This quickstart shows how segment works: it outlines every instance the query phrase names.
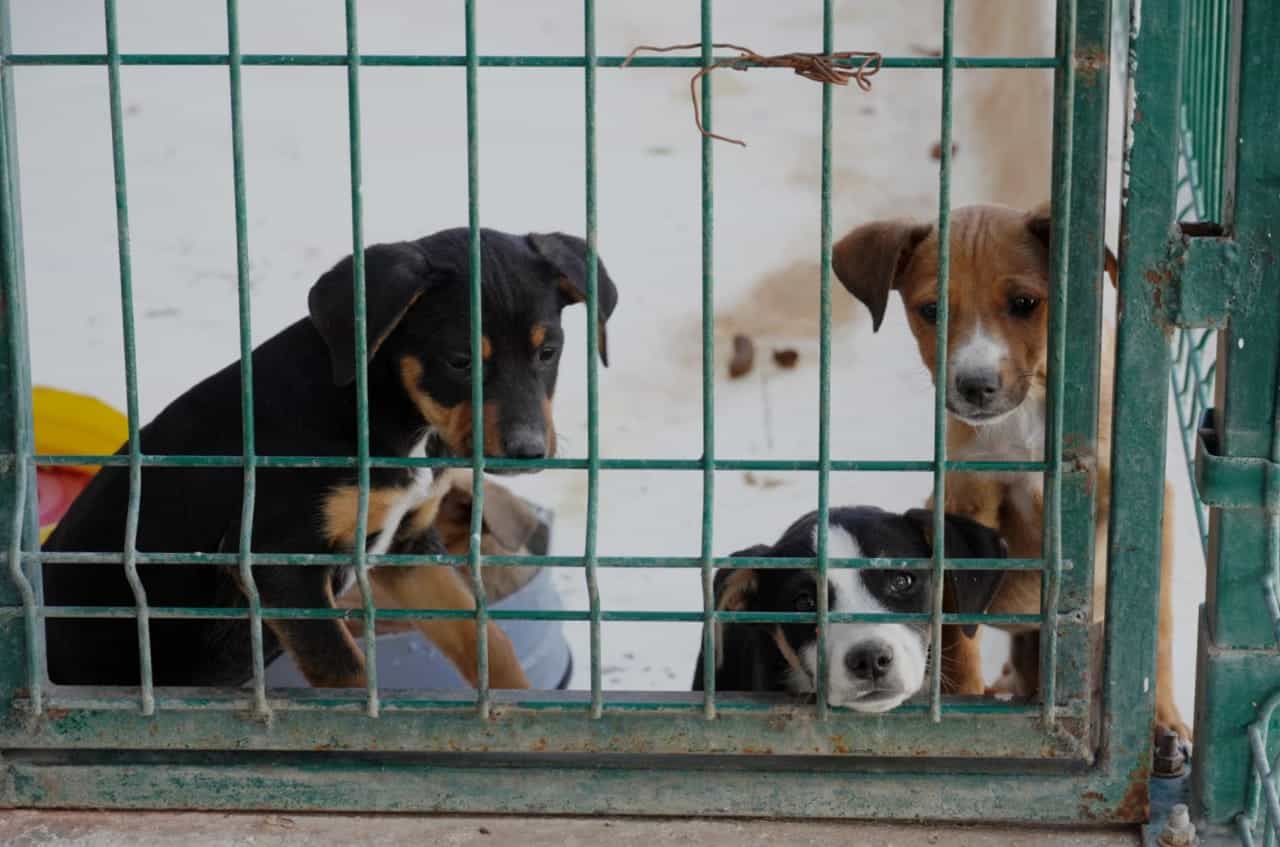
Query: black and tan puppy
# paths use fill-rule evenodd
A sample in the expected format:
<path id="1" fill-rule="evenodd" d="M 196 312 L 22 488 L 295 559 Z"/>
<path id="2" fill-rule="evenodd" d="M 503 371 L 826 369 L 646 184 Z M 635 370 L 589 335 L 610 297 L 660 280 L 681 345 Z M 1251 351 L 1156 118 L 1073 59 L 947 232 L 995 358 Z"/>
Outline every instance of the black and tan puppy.
<path id="1" fill-rule="evenodd" d="M 470 455 L 472 445 L 471 362 L 468 230 L 455 228 L 414 241 L 376 245 L 365 250 L 370 455 Z M 484 229 L 481 238 L 485 454 L 531 460 L 555 453 L 551 406 L 563 341 L 559 315 L 565 306 L 586 300 L 586 245 L 580 238 L 559 234 L 517 236 Z M 310 314 L 258 347 L 253 354 L 256 448 L 262 456 L 353 456 L 357 450 L 352 258 L 345 258 L 316 282 L 309 295 Z M 146 552 L 233 552 L 239 549 L 243 480 L 237 468 L 149 467 L 142 470 L 137 549 Z M 355 539 L 357 496 L 351 468 L 259 468 L 251 548 L 260 554 L 349 552 Z M 244 620 L 154 619 L 149 624 L 155 683 L 161 685 L 238 685 L 251 676 L 248 625 Z M 237 361 L 180 396 L 140 432 L 143 454 L 241 454 L 241 371 Z M 60 684 L 137 684 L 140 675 L 135 620 L 51 619 L 47 626 L 49 677 Z M 427 471 L 373 468 L 368 520 L 370 547 L 374 552 L 443 553 L 433 524 L 445 490 Z M 286 648 L 313 687 L 364 686 L 364 657 L 340 620 L 269 620 L 266 634 L 268 659 Z M 123 547 L 129 486 L 126 467 L 106 467 L 80 496 L 45 544 L 45 550 L 119 552 Z M 245 601 L 235 568 L 151 564 L 138 567 L 150 606 L 244 607 Z M 46 605 L 133 606 L 135 601 L 121 565 L 45 564 Z M 474 608 L 473 595 L 452 567 L 386 568 L 371 571 L 382 593 L 403 608 Z M 264 607 L 333 607 L 335 594 L 351 576 L 344 568 L 260 566 L 253 571 Z M 476 626 L 471 620 L 434 620 L 419 625 L 472 682 L 476 672 Z M 491 680 L 495 687 L 528 687 L 507 637 L 489 627 Z M 616 288 L 599 264 L 600 356 L 605 360 L 604 326 L 617 301 Z"/>

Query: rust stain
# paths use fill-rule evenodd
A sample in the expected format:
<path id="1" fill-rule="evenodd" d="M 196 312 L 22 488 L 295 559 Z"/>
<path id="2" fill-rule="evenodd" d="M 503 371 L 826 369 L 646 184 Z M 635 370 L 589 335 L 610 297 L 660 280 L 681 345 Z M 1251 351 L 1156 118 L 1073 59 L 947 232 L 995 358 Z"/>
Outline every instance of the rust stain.
<path id="1" fill-rule="evenodd" d="M 1129 777 L 1129 786 L 1124 796 L 1115 810 L 1114 819 L 1121 821 L 1146 821 L 1149 817 L 1149 765 L 1145 763 L 1134 768 Z"/>
<path id="2" fill-rule="evenodd" d="M 1149 817 L 1149 766 L 1144 764 L 1136 767 L 1130 772 L 1127 790 L 1117 805 L 1111 809 L 1104 808 L 1106 797 L 1100 792 L 1091 790 L 1083 793 L 1078 808 L 1079 817 L 1084 821 L 1137 822 L 1146 821 Z"/>
<path id="3" fill-rule="evenodd" d="M 1160 265 L 1144 271 L 1144 278 L 1153 288 L 1153 302 L 1157 311 L 1163 310 L 1163 298 L 1165 286 L 1173 281 L 1175 277 L 1172 269 L 1164 265 Z"/>
<path id="4" fill-rule="evenodd" d="M 1106 68 L 1108 63 L 1106 53 L 1099 46 L 1092 46 L 1077 51 L 1075 65 L 1079 78 L 1084 85 L 1091 88 L 1096 86 L 1100 75 Z"/>
<path id="5" fill-rule="evenodd" d="M 832 751 L 839 754 L 849 754 L 850 749 L 845 742 L 843 735 L 831 735 L 829 739 Z"/>

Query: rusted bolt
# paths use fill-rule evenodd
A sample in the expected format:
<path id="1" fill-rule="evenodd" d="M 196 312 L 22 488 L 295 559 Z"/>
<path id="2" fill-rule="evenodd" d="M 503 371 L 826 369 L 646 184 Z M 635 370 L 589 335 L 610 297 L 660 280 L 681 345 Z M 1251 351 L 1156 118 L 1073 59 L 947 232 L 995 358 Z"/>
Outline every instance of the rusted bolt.
<path id="1" fill-rule="evenodd" d="M 1179 735 L 1175 731 L 1165 730 L 1157 740 L 1154 758 L 1153 775 L 1159 778 L 1174 778 L 1182 776 L 1185 771 L 1185 757 Z"/>
<path id="2" fill-rule="evenodd" d="M 1158 844 L 1164 847 L 1193 847 L 1199 843 L 1194 825 L 1190 820 L 1188 808 L 1185 804 L 1176 804 L 1171 809 L 1169 818 L 1158 837 Z"/>

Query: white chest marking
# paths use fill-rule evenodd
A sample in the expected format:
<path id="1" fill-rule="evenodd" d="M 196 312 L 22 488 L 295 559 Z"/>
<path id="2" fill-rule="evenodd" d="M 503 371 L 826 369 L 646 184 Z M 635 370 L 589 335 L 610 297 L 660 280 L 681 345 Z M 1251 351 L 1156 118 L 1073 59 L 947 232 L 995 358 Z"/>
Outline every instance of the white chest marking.
<path id="1" fill-rule="evenodd" d="M 419 468 L 414 471 L 413 481 L 387 510 L 377 538 L 370 546 L 368 552 L 374 555 L 383 555 L 388 551 L 405 517 L 430 499 L 442 496 L 449 484 L 448 474 L 442 473 L 434 478 L 430 468 Z M 424 436 L 407 454 L 411 457 L 425 457 L 425 444 L 428 437 Z"/>
<path id="2" fill-rule="evenodd" d="M 955 451 L 952 458 L 961 461 L 1042 461 L 1044 456 L 1046 401 L 1043 388 L 1035 385 L 1021 405 L 996 421 L 975 427 L 975 437 Z M 1008 485 L 1010 502 L 1024 519 L 1035 521 L 1043 489 L 1041 473 L 1007 472 L 993 475 Z"/>

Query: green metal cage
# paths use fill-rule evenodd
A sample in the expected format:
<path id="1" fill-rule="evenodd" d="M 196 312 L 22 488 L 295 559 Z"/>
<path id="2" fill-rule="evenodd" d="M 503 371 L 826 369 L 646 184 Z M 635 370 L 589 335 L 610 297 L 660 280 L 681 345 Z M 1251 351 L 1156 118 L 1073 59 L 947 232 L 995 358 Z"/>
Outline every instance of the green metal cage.
<path id="1" fill-rule="evenodd" d="M 1280 329 L 1276 310 L 1280 288 L 1272 257 L 1280 206 L 1274 184 L 1280 149 L 1266 134 L 1280 112 L 1280 101 L 1265 79 L 1279 32 L 1275 11 L 1260 4 L 1230 0 L 1192 0 L 1185 7 L 1181 82 L 1179 211 L 1183 239 L 1174 242 L 1169 256 L 1181 264 L 1178 296 L 1170 317 L 1176 327 L 1171 385 L 1207 566 L 1206 605 L 1202 608 L 1197 668 L 1195 808 L 1208 843 L 1274 844 L 1280 836 L 1280 812 L 1275 745 L 1268 740 L 1280 699 L 1277 658 L 1280 647 L 1280 605 L 1276 600 L 1280 563 Z"/>
<path id="2" fill-rule="evenodd" d="M 817 456 L 808 460 L 747 460 L 717 455 L 713 366 L 714 144 L 702 140 L 702 456 L 694 460 L 601 457 L 597 361 L 596 216 L 596 78 L 625 59 L 595 52 L 595 0 L 583 0 L 581 56 L 480 55 L 476 49 L 476 0 L 465 0 L 465 46 L 458 55 L 371 55 L 360 52 L 355 0 L 346 0 L 346 54 L 241 54 L 237 0 L 227 0 L 226 54 L 128 54 L 118 50 L 116 0 L 104 0 L 105 54 L 14 53 L 0 0 L 0 238 L 3 277 L 0 369 L 0 554 L 9 577 L 0 588 L 0 805 L 675 814 L 1131 822 L 1147 817 L 1168 386 L 1172 383 L 1200 498 L 1213 508 L 1204 520 L 1210 591 L 1201 632 L 1196 789 L 1202 821 L 1251 838 L 1262 796 L 1280 821 L 1280 806 L 1265 756 L 1271 704 L 1254 709 L 1280 682 L 1275 638 L 1280 438 L 1276 398 L 1280 314 L 1280 266 L 1267 260 L 1280 214 L 1275 188 L 1280 157 L 1269 137 L 1279 116 L 1280 14 L 1259 0 L 1148 0 L 1134 10 L 1129 45 L 1130 115 L 1122 235 L 1105 636 L 1090 627 L 1095 495 L 1089 460 L 1097 444 L 1107 126 L 1112 29 L 1112 0 L 1057 0 L 1056 52 L 1046 57 L 963 57 L 954 53 L 955 0 L 940 4 L 941 57 L 883 57 L 882 68 L 935 70 L 941 82 L 939 333 L 946 337 L 953 74 L 971 68 L 1055 70 L 1049 424 L 1043 461 L 960 463 L 946 457 L 944 394 L 934 395 L 934 458 L 919 463 L 833 456 L 830 444 L 832 86 L 822 86 L 820 222 L 820 379 Z M 476 450 L 469 460 L 370 456 L 365 371 L 357 366 L 359 450 L 347 458 L 261 455 L 254 446 L 241 70 L 247 66 L 346 67 L 358 362 L 366 361 L 361 190 L 360 73 L 365 66 L 465 67 L 472 303 L 480 298 L 478 68 L 581 68 L 585 117 L 584 227 L 589 247 L 586 456 L 528 462 L 484 457 L 480 371 L 472 383 Z M 1026 623 L 1040 625 L 1043 690 L 1032 704 L 945 697 L 935 662 L 925 696 L 881 717 L 827 706 L 822 673 L 814 705 L 714 693 L 714 621 L 807 621 L 820 628 L 854 618 L 828 610 L 823 592 L 815 614 L 762 615 L 716 610 L 711 576 L 717 567 L 884 568 L 884 560 L 830 558 L 825 534 L 832 471 L 932 471 L 938 535 L 948 470 L 1026 471 L 1044 476 L 1045 524 L 1043 556 L 1002 563 L 1044 574 L 1040 616 L 945 615 L 940 591 L 928 616 L 936 649 L 945 623 Z M 245 445 L 241 456 L 146 456 L 140 450 L 121 67 L 225 66 L 229 72 Z M 47 456 L 34 454 L 14 96 L 25 66 L 104 66 L 109 87 L 129 429 L 127 448 L 117 456 Z M 376 556 L 365 553 L 370 467 L 474 468 L 473 544 L 467 556 Z M 586 470 L 587 516 L 584 556 L 482 556 L 478 546 L 484 470 L 511 467 Z M 352 555 L 271 555 L 250 550 L 257 468 L 351 467 L 360 483 L 359 535 Z M 819 514 L 818 556 L 812 560 L 727 559 L 718 554 L 713 516 L 717 470 L 811 471 Z M 596 554 L 601 470 L 700 471 L 704 512 L 700 550 L 684 557 L 607 557 Z M 198 465 L 243 470 L 240 554 L 136 551 L 139 493 L 149 467 Z M 126 465 L 132 486 L 124 554 L 41 553 L 36 536 L 34 468 L 86 463 Z M 370 671 L 365 692 L 280 692 L 265 686 L 262 624 L 273 616 L 364 620 Z M 375 619 L 474 616 L 481 642 L 478 691 L 383 691 L 375 678 Z M 484 655 L 486 622 L 511 617 L 585 621 L 590 629 L 590 692 L 491 692 Z M 152 619 L 247 617 L 253 634 L 254 683 L 246 690 L 161 689 L 152 685 L 147 630 Z M 600 631 L 606 621 L 703 622 L 706 694 L 605 692 Z M 134 690 L 51 686 L 44 667 L 43 620 L 94 616 L 137 620 L 143 684 Z M 510 612 L 486 608 L 482 569 L 526 564 L 582 570 L 590 598 L 587 612 Z M 475 612 L 376 609 L 367 577 L 371 567 L 467 565 L 478 600 Z M 355 610 L 263 608 L 253 585 L 255 565 L 318 566 L 354 565 L 364 603 Z M 608 610 L 600 602 L 601 573 L 617 567 L 692 568 L 703 576 L 701 613 Z M 149 606 L 137 566 L 237 568 L 247 593 L 244 610 Z M 135 590 L 134 607 L 49 607 L 41 601 L 41 564 L 52 560 L 122 564 Z M 701 56 L 636 58 L 633 68 L 705 68 L 713 64 L 712 0 L 701 0 Z M 933 558 L 893 563 L 928 570 L 993 566 L 989 560 L 944 560 L 940 545 Z M 1178 228 L 1180 192 L 1215 229 Z M 822 54 L 835 51 L 832 0 L 822 0 Z M 700 110 L 705 127 L 712 126 L 713 91 L 703 77 Z M 472 356 L 480 354 L 480 309 L 472 308 Z M 1169 344 L 1174 327 L 1200 327 L 1179 335 L 1176 372 Z M 1254 777 L 1246 771 L 1250 743 L 1261 750 Z M 1202 360 L 1216 337 L 1217 366 Z"/>

